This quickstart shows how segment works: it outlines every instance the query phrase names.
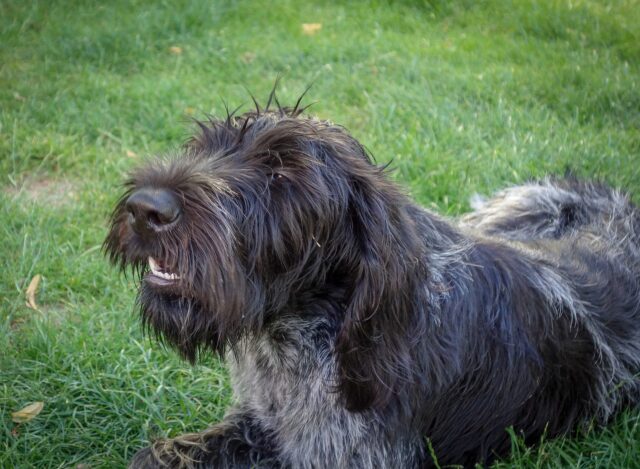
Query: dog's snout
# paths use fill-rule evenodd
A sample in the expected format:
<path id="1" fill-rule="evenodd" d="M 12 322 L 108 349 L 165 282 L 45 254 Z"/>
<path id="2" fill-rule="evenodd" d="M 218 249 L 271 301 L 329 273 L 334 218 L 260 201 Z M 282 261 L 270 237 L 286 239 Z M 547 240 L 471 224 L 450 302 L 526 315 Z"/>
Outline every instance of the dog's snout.
<path id="1" fill-rule="evenodd" d="M 152 189 L 146 188 L 135 191 L 127 200 L 125 206 L 130 215 L 130 222 L 132 227 L 135 232 L 141 235 L 146 235 L 161 231 L 175 224 L 180 217 L 181 213 L 181 207 L 178 199 L 171 191 L 164 189 Z"/>

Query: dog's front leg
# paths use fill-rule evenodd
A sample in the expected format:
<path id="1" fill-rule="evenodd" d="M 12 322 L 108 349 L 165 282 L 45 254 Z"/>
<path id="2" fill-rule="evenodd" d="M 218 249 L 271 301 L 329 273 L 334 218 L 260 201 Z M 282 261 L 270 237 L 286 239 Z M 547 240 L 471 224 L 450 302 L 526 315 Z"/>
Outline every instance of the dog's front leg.
<path id="1" fill-rule="evenodd" d="M 217 468 L 279 468 L 283 467 L 267 434 L 250 414 L 237 411 L 228 416 L 220 423 L 202 432 L 182 435 L 173 439 L 159 440 L 152 445 L 137 452 L 129 465 L 129 469 L 176 468 L 196 468 L 200 469 Z"/>

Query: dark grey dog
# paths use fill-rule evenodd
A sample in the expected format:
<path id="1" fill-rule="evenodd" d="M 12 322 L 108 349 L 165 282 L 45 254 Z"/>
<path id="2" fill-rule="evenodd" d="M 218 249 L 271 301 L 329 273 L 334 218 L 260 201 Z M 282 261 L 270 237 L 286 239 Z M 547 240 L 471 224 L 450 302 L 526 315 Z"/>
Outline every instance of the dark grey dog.
<path id="1" fill-rule="evenodd" d="M 606 422 L 620 409 L 638 403 L 640 392 L 640 215 L 625 195 L 598 184 L 551 179 L 506 190 L 461 220 L 447 220 L 416 205 L 372 162 L 364 148 L 339 125 L 301 116 L 300 108 L 267 110 L 200 123 L 201 130 L 176 157 L 155 161 L 133 173 L 126 192 L 114 212 L 105 247 L 114 262 L 141 272 L 139 300 L 144 324 L 192 362 L 205 349 L 227 354 L 237 403 L 222 422 L 205 431 L 158 442 L 136 454 L 131 467 L 185 467 L 404 468 L 433 466 L 435 454 L 440 464 L 485 463 L 509 450 L 508 426 L 529 442 L 569 432 L 591 421 Z"/>

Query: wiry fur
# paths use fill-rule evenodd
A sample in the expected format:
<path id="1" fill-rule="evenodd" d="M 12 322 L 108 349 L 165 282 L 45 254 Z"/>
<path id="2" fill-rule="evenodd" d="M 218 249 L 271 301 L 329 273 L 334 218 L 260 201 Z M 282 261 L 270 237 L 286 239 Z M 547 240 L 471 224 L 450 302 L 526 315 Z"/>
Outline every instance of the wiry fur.
<path id="1" fill-rule="evenodd" d="M 640 397 L 640 215 L 625 195 L 600 185 L 556 178 L 508 189 L 459 221 L 446 220 L 414 204 L 370 159 L 363 147 L 341 127 L 280 107 L 200 123 L 200 130 L 177 157 L 153 162 L 132 174 L 125 196 L 115 209 L 105 247 L 114 263 L 136 267 L 142 276 L 139 300 L 145 325 L 192 362 L 204 348 L 227 354 L 237 403 L 222 422 L 203 432 L 162 441 L 136 455 L 131 467 L 228 467 L 363 468 L 432 467 L 428 440 L 441 464 L 487 462 L 509 450 L 508 426 L 530 442 L 568 432 L 594 419 L 604 423 L 624 406 L 635 405 Z M 130 193 L 147 187 L 169 189 L 180 201 L 183 214 L 176 225 L 143 242 L 128 223 L 125 205 Z M 147 256 L 160 258 L 182 277 L 173 291 L 157 291 L 144 277 Z"/>

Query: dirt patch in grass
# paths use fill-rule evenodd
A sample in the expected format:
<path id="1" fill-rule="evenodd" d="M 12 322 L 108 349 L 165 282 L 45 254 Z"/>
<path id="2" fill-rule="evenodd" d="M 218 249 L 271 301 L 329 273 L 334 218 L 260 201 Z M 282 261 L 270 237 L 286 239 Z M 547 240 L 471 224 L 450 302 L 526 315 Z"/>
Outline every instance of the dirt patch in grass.
<path id="1" fill-rule="evenodd" d="M 62 179 L 42 177 L 40 178 L 26 178 L 19 186 L 12 186 L 4 188 L 4 192 L 8 195 L 16 199 L 22 199 L 44 205 L 59 207 L 77 200 L 77 195 L 78 191 L 77 184 L 67 179 Z"/>

